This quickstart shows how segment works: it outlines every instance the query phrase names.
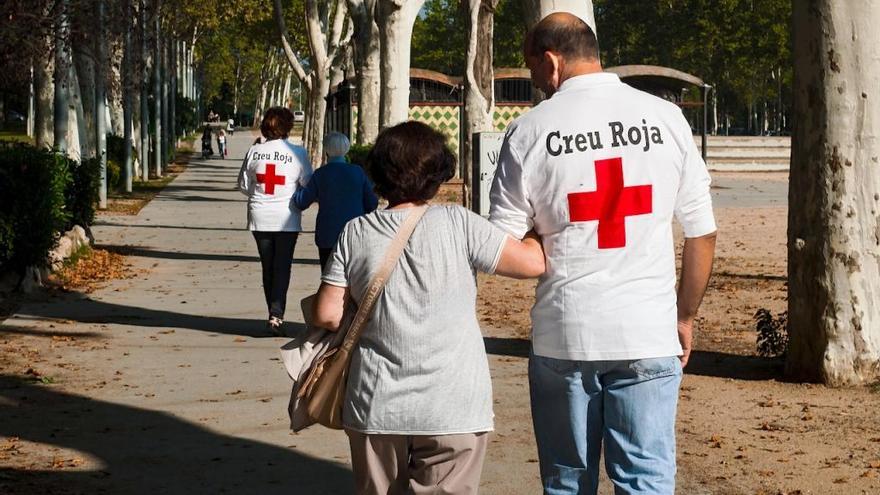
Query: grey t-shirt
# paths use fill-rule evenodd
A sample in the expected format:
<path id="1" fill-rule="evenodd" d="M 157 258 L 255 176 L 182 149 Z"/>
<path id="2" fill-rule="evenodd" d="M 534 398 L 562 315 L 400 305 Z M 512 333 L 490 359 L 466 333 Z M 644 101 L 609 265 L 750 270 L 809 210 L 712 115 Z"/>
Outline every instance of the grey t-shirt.
<path id="1" fill-rule="evenodd" d="M 459 206 L 431 206 L 420 221 L 373 309 L 352 359 L 343 418 L 346 427 L 365 433 L 425 435 L 481 432 L 493 429 L 492 395 L 489 369 L 475 308 L 476 295 L 475 270 L 494 273 L 507 235 L 481 217 Z M 343 230 L 322 278 L 325 283 L 348 288 L 355 302 L 361 301 L 392 240 L 410 209 L 377 211 L 350 221 Z"/>

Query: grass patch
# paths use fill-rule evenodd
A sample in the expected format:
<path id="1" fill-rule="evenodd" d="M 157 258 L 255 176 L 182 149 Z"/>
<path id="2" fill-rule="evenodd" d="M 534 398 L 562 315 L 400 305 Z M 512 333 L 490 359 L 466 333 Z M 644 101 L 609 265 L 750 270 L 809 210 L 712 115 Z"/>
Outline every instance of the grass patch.
<path id="1" fill-rule="evenodd" d="M 33 139 L 26 135 L 25 131 L 21 130 L 0 130 L 0 141 L 14 142 L 21 143 L 33 144 Z"/>

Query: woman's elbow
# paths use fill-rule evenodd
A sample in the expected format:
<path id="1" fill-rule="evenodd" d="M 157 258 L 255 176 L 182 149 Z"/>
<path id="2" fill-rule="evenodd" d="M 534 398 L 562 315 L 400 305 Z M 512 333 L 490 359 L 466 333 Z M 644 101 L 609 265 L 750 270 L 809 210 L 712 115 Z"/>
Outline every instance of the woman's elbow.
<path id="1" fill-rule="evenodd" d="M 313 325 L 317 327 L 336 332 L 339 328 L 341 323 L 341 315 L 324 313 L 317 309 L 316 309 L 313 315 Z"/>

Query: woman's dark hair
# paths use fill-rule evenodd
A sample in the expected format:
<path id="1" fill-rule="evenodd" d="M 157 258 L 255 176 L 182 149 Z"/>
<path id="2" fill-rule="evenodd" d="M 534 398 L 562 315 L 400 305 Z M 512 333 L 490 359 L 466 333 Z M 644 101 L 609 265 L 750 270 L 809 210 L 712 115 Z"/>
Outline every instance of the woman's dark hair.
<path id="1" fill-rule="evenodd" d="M 260 127 L 261 134 L 268 140 L 281 139 L 286 138 L 293 126 L 294 119 L 293 114 L 290 110 L 284 107 L 271 107 L 264 114 Z"/>
<path id="2" fill-rule="evenodd" d="M 441 184 L 455 176 L 456 158 L 447 146 L 445 136 L 425 124 L 413 121 L 409 121 L 387 128 L 380 133 L 365 162 L 365 167 L 374 182 L 377 194 L 387 199 L 391 206 L 410 201 L 414 202 L 427 201 L 436 195 Z"/>

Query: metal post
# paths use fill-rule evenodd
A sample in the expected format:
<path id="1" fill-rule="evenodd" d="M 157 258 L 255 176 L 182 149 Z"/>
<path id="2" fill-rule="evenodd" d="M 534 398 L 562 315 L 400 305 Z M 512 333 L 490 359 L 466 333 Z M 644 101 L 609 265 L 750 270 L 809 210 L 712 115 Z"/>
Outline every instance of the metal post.
<path id="1" fill-rule="evenodd" d="M 108 191 L 106 140 L 107 127 L 106 116 L 107 107 L 105 81 L 105 69 L 107 61 L 106 51 L 105 20 L 105 5 L 104 0 L 98 0 L 97 5 L 96 34 L 96 60 L 94 65 L 95 89 L 96 150 L 97 156 L 100 162 L 99 208 L 103 209 L 107 208 L 107 189 Z"/>

